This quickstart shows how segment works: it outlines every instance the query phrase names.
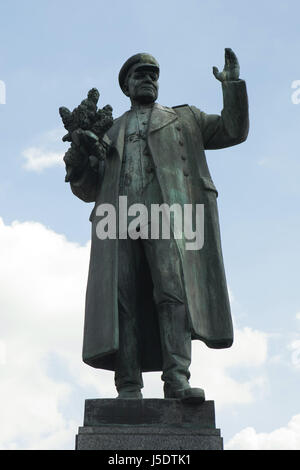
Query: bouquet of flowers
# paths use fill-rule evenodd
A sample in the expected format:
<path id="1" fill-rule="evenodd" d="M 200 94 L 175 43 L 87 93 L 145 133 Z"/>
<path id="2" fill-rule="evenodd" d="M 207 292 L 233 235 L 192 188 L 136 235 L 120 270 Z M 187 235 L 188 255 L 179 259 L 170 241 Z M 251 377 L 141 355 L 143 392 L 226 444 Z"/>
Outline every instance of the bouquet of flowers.
<path id="1" fill-rule="evenodd" d="M 60 107 L 59 112 L 65 128 L 69 132 L 61 139 L 64 141 L 72 142 L 64 157 L 64 161 L 66 165 L 66 174 L 65 181 L 68 182 L 76 179 L 87 165 L 90 165 L 93 171 L 98 172 L 103 169 L 105 160 L 108 150 L 108 146 L 103 140 L 103 136 L 113 124 L 112 108 L 109 104 L 98 110 L 97 105 L 100 95 L 97 89 L 93 88 L 88 93 L 87 98 L 82 101 L 72 112 L 66 107 Z"/>

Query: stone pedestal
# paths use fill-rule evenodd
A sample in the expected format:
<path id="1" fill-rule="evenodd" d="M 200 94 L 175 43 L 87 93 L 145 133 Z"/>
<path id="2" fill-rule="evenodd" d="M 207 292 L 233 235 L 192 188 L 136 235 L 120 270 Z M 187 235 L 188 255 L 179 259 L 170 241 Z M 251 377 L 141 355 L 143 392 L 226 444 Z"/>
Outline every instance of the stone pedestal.
<path id="1" fill-rule="evenodd" d="M 185 404 L 175 399 L 91 399 L 85 401 L 84 427 L 80 427 L 76 440 L 76 450 L 223 450 L 223 440 L 220 436 L 220 431 L 215 426 L 214 401 L 206 401 L 199 405 Z"/>

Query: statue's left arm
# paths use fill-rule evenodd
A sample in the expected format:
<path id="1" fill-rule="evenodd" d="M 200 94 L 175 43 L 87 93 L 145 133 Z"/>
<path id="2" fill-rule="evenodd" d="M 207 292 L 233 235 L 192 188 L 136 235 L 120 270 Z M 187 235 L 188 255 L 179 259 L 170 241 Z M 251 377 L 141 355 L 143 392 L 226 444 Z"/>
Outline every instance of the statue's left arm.
<path id="1" fill-rule="evenodd" d="M 246 140 L 249 128 L 248 103 L 246 84 L 244 80 L 239 79 L 239 64 L 234 52 L 230 49 L 225 49 L 225 66 L 223 71 L 219 72 L 217 68 L 213 66 L 213 72 L 216 78 L 222 82 L 223 98 L 223 108 L 221 115 L 207 114 L 194 107 L 191 107 L 201 128 L 204 145 L 204 149 L 218 149 L 236 145 Z"/>

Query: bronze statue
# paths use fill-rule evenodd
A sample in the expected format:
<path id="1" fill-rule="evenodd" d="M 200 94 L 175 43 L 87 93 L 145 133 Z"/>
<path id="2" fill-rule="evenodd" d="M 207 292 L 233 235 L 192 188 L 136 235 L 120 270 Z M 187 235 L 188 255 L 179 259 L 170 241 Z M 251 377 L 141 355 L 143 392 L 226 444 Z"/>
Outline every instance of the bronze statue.
<path id="1" fill-rule="evenodd" d="M 83 361 L 91 366 L 115 371 L 115 382 L 119 398 L 142 398 L 142 371 L 162 371 L 165 397 L 198 402 L 205 400 L 202 388 L 191 388 L 189 384 L 191 356 L 191 340 L 200 339 L 210 348 L 229 348 L 233 341 L 233 330 L 221 249 L 217 204 L 217 191 L 211 178 L 204 153 L 204 149 L 220 149 L 244 142 L 248 133 L 248 102 L 245 82 L 239 79 L 239 63 L 232 49 L 225 49 L 225 66 L 223 71 L 213 68 L 214 76 L 222 83 L 224 106 L 221 115 L 207 114 L 194 106 L 184 105 L 168 108 L 157 103 L 158 90 L 159 64 L 153 56 L 143 53 L 130 57 L 121 68 L 118 81 L 122 90 L 131 100 L 131 109 L 112 122 L 108 119 L 98 134 L 90 127 L 75 132 L 72 146 L 72 158 L 67 159 L 67 176 L 74 194 L 84 201 L 96 203 L 90 218 L 92 225 L 92 241 L 87 291 L 83 351 Z M 137 227 L 141 234 L 139 238 L 121 235 L 119 230 L 117 237 L 99 237 L 98 229 L 103 211 L 99 209 L 105 204 L 119 209 L 120 196 L 127 197 L 128 206 L 138 203 L 149 209 L 155 204 L 204 205 L 204 243 L 201 249 L 186 249 L 184 240 L 176 238 L 173 232 L 169 238 L 142 237 L 142 227 Z M 91 104 L 93 115 L 98 112 Z M 133 221 L 129 218 L 126 227 Z"/>

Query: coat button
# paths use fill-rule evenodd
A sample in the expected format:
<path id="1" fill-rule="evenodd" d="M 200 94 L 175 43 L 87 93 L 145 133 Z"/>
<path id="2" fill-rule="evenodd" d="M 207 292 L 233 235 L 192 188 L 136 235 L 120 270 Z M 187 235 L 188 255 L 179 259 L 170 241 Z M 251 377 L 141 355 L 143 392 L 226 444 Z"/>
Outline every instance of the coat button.
<path id="1" fill-rule="evenodd" d="M 179 143 L 180 146 L 183 146 L 184 144 L 182 140 L 180 140 Z"/>
<path id="2" fill-rule="evenodd" d="M 186 177 L 190 175 L 189 174 L 187 170 L 183 170 L 184 177 L 185 175 Z"/>
<path id="3" fill-rule="evenodd" d="M 184 162 L 186 160 L 186 156 L 182 155 L 181 158 Z"/>
<path id="4" fill-rule="evenodd" d="M 181 131 L 181 127 L 180 126 L 176 126 L 176 129 L 179 131 Z"/>

